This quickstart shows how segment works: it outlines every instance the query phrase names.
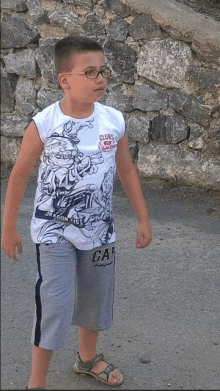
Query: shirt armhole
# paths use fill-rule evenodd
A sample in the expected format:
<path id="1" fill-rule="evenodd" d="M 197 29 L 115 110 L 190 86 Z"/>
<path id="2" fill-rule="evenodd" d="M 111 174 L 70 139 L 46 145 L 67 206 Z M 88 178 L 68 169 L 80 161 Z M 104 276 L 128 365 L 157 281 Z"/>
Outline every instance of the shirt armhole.
<path id="1" fill-rule="evenodd" d="M 119 140 L 125 136 L 127 135 L 127 131 L 125 125 L 125 120 L 123 115 L 120 111 L 121 116 L 120 121 L 121 129 L 121 133 L 119 139 Z"/>
<path id="2" fill-rule="evenodd" d="M 38 128 L 36 123 L 34 119 L 32 119 L 33 122 L 38 133 L 40 139 L 44 144 L 44 141 L 41 136 Z"/>

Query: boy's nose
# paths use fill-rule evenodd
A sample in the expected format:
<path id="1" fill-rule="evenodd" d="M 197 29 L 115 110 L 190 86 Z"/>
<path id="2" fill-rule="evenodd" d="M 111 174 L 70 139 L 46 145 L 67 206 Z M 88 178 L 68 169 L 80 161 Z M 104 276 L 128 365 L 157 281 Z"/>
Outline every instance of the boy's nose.
<path id="1" fill-rule="evenodd" d="M 96 79 L 95 78 L 96 83 L 99 87 L 101 86 L 105 87 L 106 83 L 106 80 L 100 73 Z"/>
<path id="2" fill-rule="evenodd" d="M 101 80 L 102 82 L 104 78 L 105 79 L 100 72 L 98 76 L 96 79 L 97 80 Z"/>

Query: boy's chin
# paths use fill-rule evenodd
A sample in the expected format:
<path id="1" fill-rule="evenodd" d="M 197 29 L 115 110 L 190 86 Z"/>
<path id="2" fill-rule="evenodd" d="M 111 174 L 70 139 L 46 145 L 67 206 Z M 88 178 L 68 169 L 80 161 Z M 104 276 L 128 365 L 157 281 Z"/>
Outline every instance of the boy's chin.
<path id="1" fill-rule="evenodd" d="M 103 95 L 102 96 L 96 99 L 95 101 L 99 102 L 104 100 Z"/>
<path id="2" fill-rule="evenodd" d="M 98 95 L 95 100 L 96 101 L 100 101 L 104 99 L 104 92 L 106 91 L 104 91 Z"/>

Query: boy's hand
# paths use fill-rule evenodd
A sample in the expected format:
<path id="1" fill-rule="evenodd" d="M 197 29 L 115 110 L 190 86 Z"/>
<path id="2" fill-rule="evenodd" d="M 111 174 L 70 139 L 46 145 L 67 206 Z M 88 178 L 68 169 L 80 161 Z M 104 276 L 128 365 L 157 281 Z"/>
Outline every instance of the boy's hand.
<path id="1" fill-rule="evenodd" d="M 144 248 L 148 246 L 151 242 L 152 238 L 152 234 L 150 226 L 148 222 L 147 221 L 145 222 L 139 222 L 138 224 L 137 235 L 136 248 Z"/>
<path id="2" fill-rule="evenodd" d="M 8 231 L 3 231 L 2 238 L 2 242 L 1 246 L 4 251 L 6 254 L 8 256 L 14 260 L 17 260 L 16 249 L 17 249 L 20 254 L 22 251 L 22 242 L 18 234 L 15 230 L 10 230 Z"/>

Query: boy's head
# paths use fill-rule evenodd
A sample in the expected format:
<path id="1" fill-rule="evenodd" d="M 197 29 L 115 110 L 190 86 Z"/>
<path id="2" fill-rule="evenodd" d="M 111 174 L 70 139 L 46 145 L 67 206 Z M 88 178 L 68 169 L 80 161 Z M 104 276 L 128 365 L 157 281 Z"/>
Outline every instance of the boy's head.
<path id="1" fill-rule="evenodd" d="M 67 36 L 62 39 L 56 43 L 55 48 L 55 66 L 57 75 L 62 72 L 71 72 L 74 65 L 74 54 L 78 53 L 95 51 L 96 52 L 102 52 L 103 54 L 103 49 L 99 43 L 88 37 L 80 36 Z"/>
<path id="2" fill-rule="evenodd" d="M 106 86 L 106 79 L 107 73 L 103 49 L 99 43 L 90 38 L 81 36 L 68 36 L 58 41 L 55 47 L 55 64 L 58 82 L 64 91 L 67 98 L 72 100 L 89 103 L 99 100 L 102 96 Z"/>

